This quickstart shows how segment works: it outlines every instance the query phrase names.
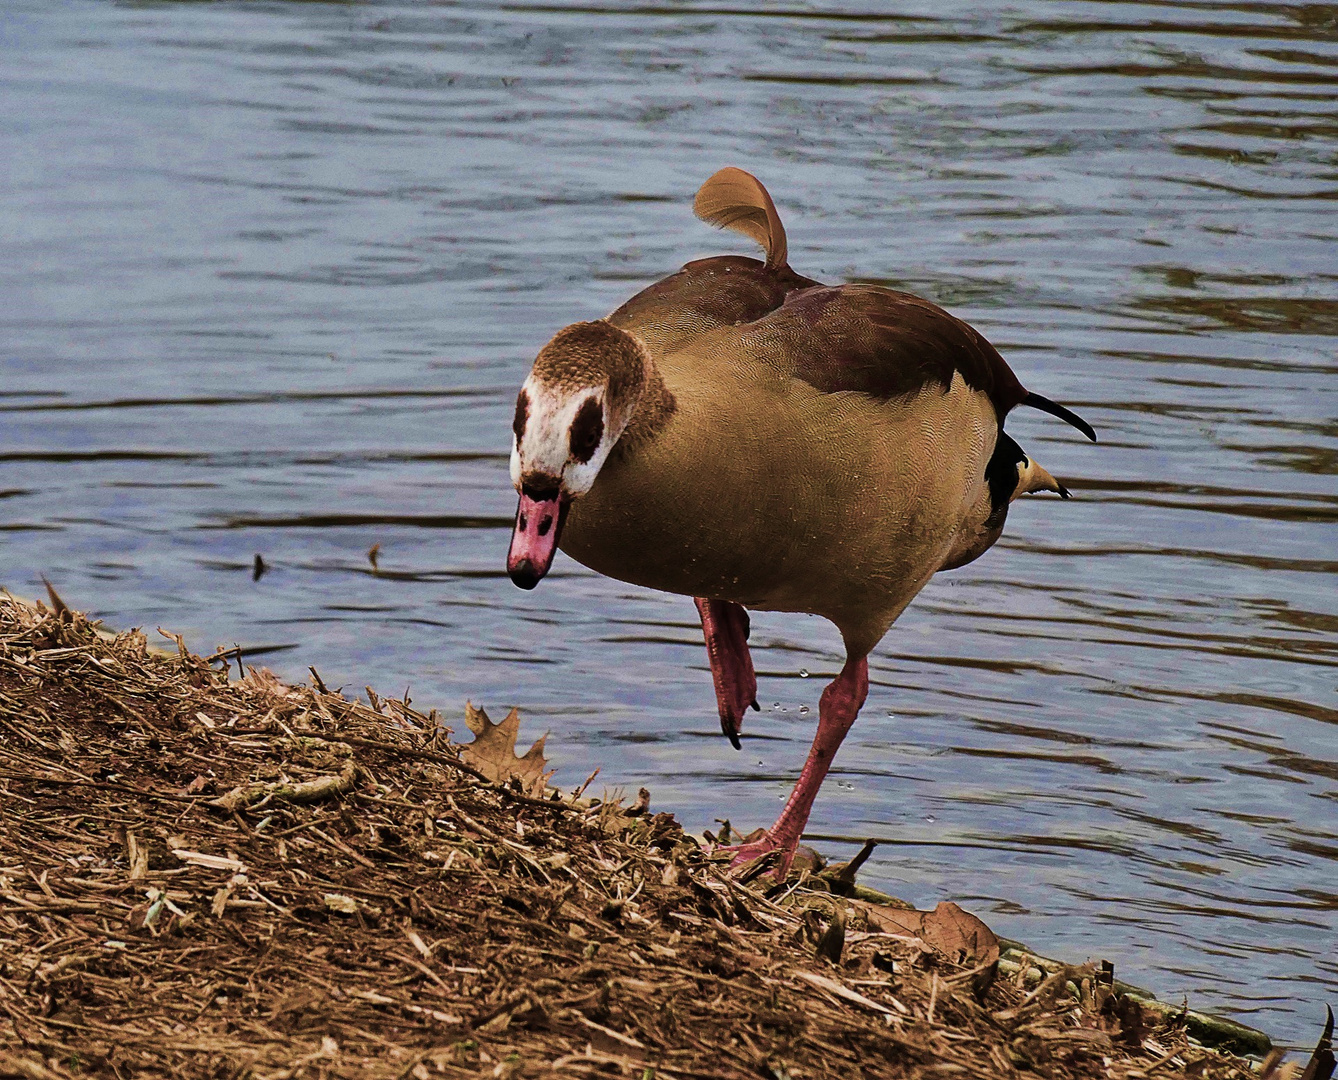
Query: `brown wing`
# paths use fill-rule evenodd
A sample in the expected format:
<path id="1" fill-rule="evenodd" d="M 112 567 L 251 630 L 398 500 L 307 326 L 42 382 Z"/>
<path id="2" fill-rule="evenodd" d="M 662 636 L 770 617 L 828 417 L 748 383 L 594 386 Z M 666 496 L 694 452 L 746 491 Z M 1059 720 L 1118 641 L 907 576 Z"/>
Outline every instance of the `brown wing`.
<path id="1" fill-rule="evenodd" d="M 946 390 L 957 372 L 968 386 L 988 396 L 1000 418 L 1027 398 L 1027 393 L 999 353 L 977 330 L 926 300 L 875 285 L 846 285 L 833 287 L 819 286 L 790 294 L 783 304 L 748 329 L 746 348 L 789 373 L 825 392 L 859 391 L 884 399 L 905 395 L 934 384 Z"/>
<path id="2" fill-rule="evenodd" d="M 722 327 L 755 322 L 781 306 L 792 291 L 811 288 L 820 284 L 793 272 L 786 266 L 772 268 L 755 259 L 739 256 L 721 256 L 691 262 L 674 274 L 643 289 L 606 318 L 608 323 L 639 336 L 655 353 L 663 355 L 682 347 L 694 338 Z"/>

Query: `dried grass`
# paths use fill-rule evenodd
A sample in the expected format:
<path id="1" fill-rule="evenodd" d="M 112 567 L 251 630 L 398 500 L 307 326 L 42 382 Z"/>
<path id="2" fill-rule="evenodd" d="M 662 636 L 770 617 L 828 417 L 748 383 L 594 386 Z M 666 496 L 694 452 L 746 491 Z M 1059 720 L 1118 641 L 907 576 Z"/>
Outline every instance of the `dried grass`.
<path id="1" fill-rule="evenodd" d="M 805 886 L 772 894 L 727 879 L 670 817 L 609 804 L 531 799 L 487 781 L 462 762 L 434 715 L 372 696 L 376 709 L 318 689 L 288 687 L 254 670 L 239 682 L 187 651 L 155 656 L 139 632 L 106 639 L 76 613 L 38 611 L 0 599 L 0 1077 L 242 1077 L 625 1076 L 642 1078 L 973 1077 L 1246 1077 L 1249 1063 L 1200 1048 L 1109 988 L 1092 968 L 1062 969 L 1034 988 L 988 964 L 959 966 L 914 935 L 879 933 L 861 905 Z"/>

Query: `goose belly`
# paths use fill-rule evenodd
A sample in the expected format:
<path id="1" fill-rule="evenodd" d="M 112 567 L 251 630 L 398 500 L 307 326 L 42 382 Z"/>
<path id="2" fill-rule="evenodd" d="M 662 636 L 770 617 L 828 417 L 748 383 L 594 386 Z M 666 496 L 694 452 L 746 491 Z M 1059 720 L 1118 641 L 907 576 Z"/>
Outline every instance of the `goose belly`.
<path id="1" fill-rule="evenodd" d="M 666 428 L 644 444 L 610 458 L 590 492 L 572 505 L 561 540 L 564 551 L 591 568 L 619 580 L 675 593 L 729 600 L 759 609 L 809 612 L 826 616 L 843 628 L 859 623 L 876 639 L 944 561 L 978 496 L 997 424 L 987 401 L 981 410 L 977 395 L 956 383 L 947 393 L 938 387 L 897 402 L 880 402 L 863 394 L 800 392 L 753 396 L 747 425 L 732 422 L 713 396 L 679 395 L 680 408 Z"/>

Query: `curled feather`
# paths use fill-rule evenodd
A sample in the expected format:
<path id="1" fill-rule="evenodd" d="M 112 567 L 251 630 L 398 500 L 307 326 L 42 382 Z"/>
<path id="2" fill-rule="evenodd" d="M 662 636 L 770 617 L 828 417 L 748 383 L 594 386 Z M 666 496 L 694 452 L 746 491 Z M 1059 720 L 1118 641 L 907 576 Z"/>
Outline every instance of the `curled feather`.
<path id="1" fill-rule="evenodd" d="M 719 228 L 728 228 L 748 236 L 763 247 L 766 253 L 766 266 L 774 270 L 786 266 L 788 255 L 786 233 L 772 199 L 763 185 L 753 175 L 734 167 L 724 167 L 709 178 L 697 192 L 694 202 L 694 213 L 702 220 Z"/>

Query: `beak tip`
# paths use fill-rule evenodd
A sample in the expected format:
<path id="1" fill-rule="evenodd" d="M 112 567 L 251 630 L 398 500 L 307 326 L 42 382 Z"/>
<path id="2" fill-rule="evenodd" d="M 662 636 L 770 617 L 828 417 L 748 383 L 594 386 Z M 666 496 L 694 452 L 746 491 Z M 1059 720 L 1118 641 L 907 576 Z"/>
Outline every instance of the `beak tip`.
<path id="1" fill-rule="evenodd" d="M 543 576 L 529 559 L 523 559 L 512 566 L 508 567 L 508 575 L 516 586 L 524 590 L 533 590 L 538 584 Z"/>

